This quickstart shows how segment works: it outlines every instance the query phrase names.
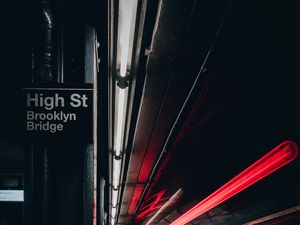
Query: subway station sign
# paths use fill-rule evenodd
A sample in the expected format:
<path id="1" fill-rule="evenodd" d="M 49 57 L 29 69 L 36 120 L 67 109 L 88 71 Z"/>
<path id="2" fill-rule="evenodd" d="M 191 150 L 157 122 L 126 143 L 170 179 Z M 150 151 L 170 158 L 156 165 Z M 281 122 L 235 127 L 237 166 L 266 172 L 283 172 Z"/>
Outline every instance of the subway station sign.
<path id="1" fill-rule="evenodd" d="M 32 139 L 40 138 L 44 139 L 63 138 L 76 138 L 89 139 L 92 137 L 93 119 L 93 89 L 90 85 L 86 87 L 75 88 L 65 87 L 29 87 L 23 88 L 23 93 L 24 103 L 23 107 L 25 110 L 23 114 L 25 131 L 27 137 Z"/>

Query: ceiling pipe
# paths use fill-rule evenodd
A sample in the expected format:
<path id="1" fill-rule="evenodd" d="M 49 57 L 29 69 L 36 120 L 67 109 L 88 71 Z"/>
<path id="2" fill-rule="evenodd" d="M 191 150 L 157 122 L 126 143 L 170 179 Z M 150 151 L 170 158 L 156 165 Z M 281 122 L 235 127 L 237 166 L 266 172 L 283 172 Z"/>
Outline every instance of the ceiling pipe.
<path id="1" fill-rule="evenodd" d="M 52 65 L 53 57 L 53 15 L 48 0 L 41 0 L 40 5 L 39 15 L 40 19 L 41 38 L 39 48 L 38 58 L 38 62 L 36 74 L 36 82 L 41 83 L 47 83 L 51 81 L 52 81 L 53 75 Z"/>

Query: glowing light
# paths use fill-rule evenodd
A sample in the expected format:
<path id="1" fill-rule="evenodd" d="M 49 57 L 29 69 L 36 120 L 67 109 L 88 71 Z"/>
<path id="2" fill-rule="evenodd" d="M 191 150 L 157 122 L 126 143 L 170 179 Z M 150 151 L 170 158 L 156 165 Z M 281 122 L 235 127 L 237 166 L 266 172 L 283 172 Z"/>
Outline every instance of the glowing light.
<path id="1" fill-rule="evenodd" d="M 23 202 L 24 200 L 24 191 L 22 190 L 0 190 L 0 202 Z"/>
<path id="2" fill-rule="evenodd" d="M 130 34 L 134 31 L 135 19 L 137 3 L 137 0 L 120 0 L 119 3 L 119 40 L 120 62 L 120 76 L 125 77 L 127 73 L 127 67 L 131 60 L 130 57 L 132 53 L 132 43 L 133 41 Z"/>
<path id="3" fill-rule="evenodd" d="M 136 185 L 132 196 L 130 204 L 128 210 L 128 214 L 131 215 L 133 214 L 135 210 L 141 195 L 144 187 L 144 185 L 138 185 L 140 184 Z"/>
<path id="4" fill-rule="evenodd" d="M 160 208 L 160 206 L 159 204 L 167 198 L 163 198 L 164 195 L 166 190 L 163 190 L 157 193 L 153 196 L 146 200 L 145 202 L 148 202 L 145 206 L 140 209 L 141 213 L 138 214 L 136 218 L 138 222 L 139 221 L 140 221 L 150 216 L 149 215 L 149 214 L 156 210 Z"/>
<path id="5" fill-rule="evenodd" d="M 114 189 L 118 189 L 120 183 L 121 169 L 121 160 L 115 160 L 114 158 L 113 163 L 113 187 Z"/>
<path id="6" fill-rule="evenodd" d="M 112 207 L 111 212 L 111 217 L 114 218 L 116 217 L 116 213 L 117 209 L 116 207 Z"/>
<path id="7" fill-rule="evenodd" d="M 123 138 L 122 133 L 123 135 L 124 118 L 124 114 L 126 110 L 126 103 L 125 105 L 126 100 L 126 96 L 125 89 L 119 89 L 118 101 L 116 110 L 117 110 L 116 130 L 115 143 L 115 154 L 116 156 L 120 156 L 122 149 L 122 142 Z"/>
<path id="8" fill-rule="evenodd" d="M 154 195 L 148 198 L 144 201 L 144 204 L 136 218 L 136 221 L 141 221 L 151 217 L 150 221 L 151 220 L 154 220 L 160 213 L 168 207 L 172 206 L 178 199 L 182 193 L 182 189 L 179 189 L 175 194 L 170 197 L 165 195 L 166 190 L 162 190 L 157 193 Z"/>
<path id="9" fill-rule="evenodd" d="M 114 225 L 118 216 L 116 207 L 119 201 L 118 197 L 119 193 L 120 180 L 122 180 L 122 172 L 121 170 L 123 158 L 122 157 L 124 137 L 126 113 L 127 109 L 128 93 L 128 88 L 126 88 L 126 85 L 119 85 L 120 88 L 117 87 L 115 91 L 115 108 L 114 117 L 115 115 L 114 138 L 113 142 L 114 148 L 114 153 L 112 165 L 112 178 L 111 199 L 111 203 L 112 207 L 110 213 L 111 220 L 111 224 Z M 127 74 L 127 71 L 131 69 L 131 65 L 133 49 L 133 44 L 135 29 L 135 25 L 137 10 L 137 0 L 119 0 L 118 3 L 118 38 L 117 36 L 118 42 L 116 47 L 117 53 L 116 57 L 117 59 L 117 66 L 116 70 L 119 70 L 120 76 L 124 78 Z"/>
<path id="10" fill-rule="evenodd" d="M 271 151 L 257 161 L 228 182 L 196 205 L 171 223 L 171 225 L 183 225 L 188 223 L 194 219 L 205 213 L 209 210 L 220 204 L 235 195 L 269 175 L 294 160 L 297 156 L 299 151 L 297 146 L 294 142 L 290 141 L 285 141 L 276 147 Z"/>
<path id="11" fill-rule="evenodd" d="M 177 198 L 182 194 L 182 189 L 179 189 L 175 194 L 170 197 L 168 201 L 163 204 L 161 208 L 157 211 L 145 225 L 148 225 L 152 223 L 160 214 L 162 212 L 167 208 L 172 205 Z"/>
<path id="12" fill-rule="evenodd" d="M 155 162 L 156 150 L 156 149 L 149 148 L 148 151 L 147 151 L 142 165 L 140 171 L 138 178 L 138 181 L 141 182 L 147 182 L 148 179 L 152 170 L 152 168 Z"/>
<path id="13" fill-rule="evenodd" d="M 118 199 L 118 191 L 116 190 L 112 190 L 112 207 L 117 207 Z"/>
<path id="14" fill-rule="evenodd" d="M 111 218 L 111 225 L 114 225 L 115 223 L 115 219 L 113 218 Z"/>

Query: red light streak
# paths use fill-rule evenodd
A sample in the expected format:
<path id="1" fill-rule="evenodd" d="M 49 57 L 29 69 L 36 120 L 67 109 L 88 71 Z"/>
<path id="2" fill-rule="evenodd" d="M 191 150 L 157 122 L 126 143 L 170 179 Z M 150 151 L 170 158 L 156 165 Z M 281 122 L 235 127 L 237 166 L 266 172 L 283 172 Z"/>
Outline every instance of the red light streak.
<path id="1" fill-rule="evenodd" d="M 135 210 L 138 203 L 140 197 L 142 193 L 144 186 L 142 185 L 136 185 L 134 189 L 134 190 L 131 200 L 128 210 L 128 214 L 131 215 L 133 214 Z"/>
<path id="2" fill-rule="evenodd" d="M 145 155 L 145 157 L 142 165 L 140 169 L 140 172 L 138 178 L 138 182 L 144 183 L 147 182 L 152 170 L 153 164 L 154 166 L 155 159 L 157 152 L 155 148 L 149 148 Z"/>
<path id="3" fill-rule="evenodd" d="M 182 193 L 182 189 L 180 189 L 174 193 L 159 209 L 151 218 L 150 221 L 149 219 L 145 225 L 150 225 L 163 211 L 167 208 L 171 206 L 176 202 L 178 198 Z"/>
<path id="4" fill-rule="evenodd" d="M 210 195 L 201 201 L 196 205 L 171 223 L 171 225 L 183 225 L 188 223 L 194 219 L 205 213 L 216 206 L 227 200 L 235 195 L 269 175 L 284 166 L 293 161 L 297 156 L 299 152 L 297 145 L 291 141 L 285 141 L 276 147 L 253 164 L 232 179 Z"/>
<path id="5" fill-rule="evenodd" d="M 141 213 L 138 214 L 136 218 L 138 222 L 139 221 L 140 221 L 152 215 L 150 214 L 153 213 L 153 212 L 161 207 L 161 205 L 158 205 L 163 201 L 164 201 L 169 198 L 163 198 L 164 194 L 165 194 L 165 190 L 162 190 L 150 198 L 145 201 L 150 203 L 147 204 L 147 205 L 140 209 Z"/>

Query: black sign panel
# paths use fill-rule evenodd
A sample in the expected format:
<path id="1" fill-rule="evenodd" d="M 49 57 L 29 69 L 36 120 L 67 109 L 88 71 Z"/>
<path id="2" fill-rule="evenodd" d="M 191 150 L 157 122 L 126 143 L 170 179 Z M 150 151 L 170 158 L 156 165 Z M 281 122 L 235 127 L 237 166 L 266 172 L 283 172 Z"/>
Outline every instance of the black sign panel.
<path id="1" fill-rule="evenodd" d="M 48 141 L 68 139 L 75 141 L 92 141 L 93 131 L 93 90 L 91 86 L 89 87 L 80 88 L 58 87 L 31 87 L 23 88 L 24 104 L 23 108 L 25 109 L 23 114 L 26 139 L 32 142 Z"/>

